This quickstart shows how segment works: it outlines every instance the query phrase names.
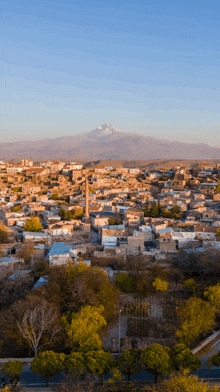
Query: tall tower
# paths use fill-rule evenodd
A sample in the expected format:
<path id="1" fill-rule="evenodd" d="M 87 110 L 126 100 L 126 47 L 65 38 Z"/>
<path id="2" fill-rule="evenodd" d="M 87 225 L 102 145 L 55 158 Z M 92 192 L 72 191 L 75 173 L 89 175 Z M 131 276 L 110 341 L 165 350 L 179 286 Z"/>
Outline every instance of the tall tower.
<path id="1" fill-rule="evenodd" d="M 88 219 L 89 217 L 89 203 L 88 199 L 89 191 L 88 182 L 88 178 L 86 174 L 85 183 L 85 216 L 84 214 L 85 219 Z"/>

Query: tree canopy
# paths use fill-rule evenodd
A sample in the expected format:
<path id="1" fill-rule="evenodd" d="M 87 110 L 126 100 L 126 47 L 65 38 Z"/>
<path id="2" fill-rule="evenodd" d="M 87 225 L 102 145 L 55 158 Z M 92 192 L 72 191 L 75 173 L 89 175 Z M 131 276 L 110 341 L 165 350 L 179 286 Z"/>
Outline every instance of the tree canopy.
<path id="1" fill-rule="evenodd" d="M 46 379 L 47 387 L 49 379 L 62 371 L 64 366 L 64 362 L 66 357 L 65 354 L 61 353 L 56 353 L 52 351 L 44 351 L 34 358 L 33 362 L 31 364 L 31 370 L 36 374 L 38 374 L 42 376 Z"/>
<path id="2" fill-rule="evenodd" d="M 167 291 L 168 287 L 168 282 L 164 280 L 160 279 L 162 278 L 157 277 L 152 284 L 152 285 L 154 288 L 156 292 L 162 292 Z"/>
<path id="3" fill-rule="evenodd" d="M 182 372 L 187 369 L 189 371 L 197 370 L 201 365 L 201 363 L 199 359 L 196 355 L 193 355 L 190 349 L 185 344 L 181 343 L 176 345 L 171 349 L 171 356 L 173 364 L 174 369 L 177 371 L 182 371 Z"/>
<path id="4" fill-rule="evenodd" d="M 204 297 L 208 299 L 211 303 L 212 304 L 219 310 L 220 308 L 220 283 L 217 283 L 217 284 L 213 286 L 209 286 L 204 292 Z"/>
<path id="5" fill-rule="evenodd" d="M 4 364 L 1 370 L 2 375 L 4 378 L 8 378 L 10 384 L 11 383 L 12 383 L 19 380 L 19 377 L 22 371 L 22 362 L 20 361 L 8 361 L 8 362 Z"/>
<path id="6" fill-rule="evenodd" d="M 37 232 L 43 229 L 43 227 L 39 218 L 40 217 L 30 217 L 26 222 L 24 226 L 24 230 L 30 232 Z"/>
<path id="7" fill-rule="evenodd" d="M 185 302 L 178 310 L 178 315 L 181 321 L 181 327 L 176 331 L 176 335 L 180 338 L 181 341 L 185 342 L 189 342 L 194 340 L 198 338 L 200 334 L 212 329 L 215 323 L 215 315 L 216 311 L 215 307 L 208 302 L 203 300 L 199 298 L 192 297 Z"/>
<path id="8" fill-rule="evenodd" d="M 82 307 L 80 311 L 76 313 L 69 315 L 63 315 L 62 319 L 65 325 L 70 344 L 75 350 L 85 352 L 94 350 L 98 350 L 102 348 L 102 342 L 98 334 L 101 328 L 107 324 L 106 320 L 102 315 L 104 308 L 103 306 L 95 307 L 91 307 L 90 305 Z"/>
<path id="9" fill-rule="evenodd" d="M 170 349 L 159 344 L 152 344 L 147 348 L 142 350 L 140 358 L 145 370 L 149 372 L 155 376 L 155 384 L 157 381 L 157 377 L 160 375 L 166 375 L 171 373 L 173 369 L 172 364 L 172 362 L 170 354 Z"/>
<path id="10" fill-rule="evenodd" d="M 128 350 L 124 350 L 118 359 L 117 365 L 120 371 L 124 374 L 128 376 L 128 381 L 130 381 L 130 376 L 141 371 L 142 365 L 140 361 L 140 350 L 134 349 L 130 349 Z"/>

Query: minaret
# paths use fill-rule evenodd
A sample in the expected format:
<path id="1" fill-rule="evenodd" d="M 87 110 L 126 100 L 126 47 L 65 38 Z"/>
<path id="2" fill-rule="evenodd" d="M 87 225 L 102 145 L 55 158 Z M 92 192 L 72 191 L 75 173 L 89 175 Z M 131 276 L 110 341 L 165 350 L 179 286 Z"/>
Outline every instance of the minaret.
<path id="1" fill-rule="evenodd" d="M 88 182 L 88 178 L 86 174 L 85 183 L 85 212 L 84 216 L 86 220 L 87 219 L 89 218 L 89 203 L 88 199 L 89 191 Z"/>

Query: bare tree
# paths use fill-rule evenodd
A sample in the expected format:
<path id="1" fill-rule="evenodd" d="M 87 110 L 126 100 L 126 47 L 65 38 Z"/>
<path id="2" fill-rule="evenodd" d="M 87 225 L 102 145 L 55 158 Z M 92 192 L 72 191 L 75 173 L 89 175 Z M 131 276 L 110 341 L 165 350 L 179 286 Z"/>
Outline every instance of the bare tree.
<path id="1" fill-rule="evenodd" d="M 57 334 L 61 328 L 57 325 L 58 317 L 58 311 L 55 309 L 44 300 L 33 309 L 28 310 L 25 312 L 21 322 L 17 322 L 17 325 L 23 338 L 26 339 L 34 353 L 35 357 L 40 352 L 43 346 L 50 344 Z M 47 334 L 47 338 L 46 343 L 44 338 Z"/>

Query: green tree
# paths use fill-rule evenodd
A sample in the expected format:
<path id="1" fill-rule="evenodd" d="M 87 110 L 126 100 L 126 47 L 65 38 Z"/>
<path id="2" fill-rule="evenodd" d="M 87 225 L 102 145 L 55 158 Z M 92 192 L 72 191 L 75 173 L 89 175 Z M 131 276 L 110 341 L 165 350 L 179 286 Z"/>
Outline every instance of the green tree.
<path id="1" fill-rule="evenodd" d="M 211 387 L 207 384 L 209 383 L 203 383 L 205 382 L 199 380 L 197 376 L 188 376 L 185 374 L 179 374 L 176 376 L 171 376 L 171 379 L 162 381 L 157 387 L 155 390 L 155 388 L 151 388 L 147 391 L 150 392 L 202 392 L 219 392 L 219 388 L 217 387 Z"/>
<path id="2" fill-rule="evenodd" d="M 150 212 L 150 216 L 153 217 L 158 217 L 160 213 L 158 204 L 155 202 L 154 201 L 151 205 Z"/>
<path id="3" fill-rule="evenodd" d="M 176 331 L 176 335 L 180 338 L 180 340 L 184 342 L 188 342 L 193 341 L 198 338 L 200 334 L 206 332 L 211 329 L 212 329 L 215 323 L 215 315 L 216 311 L 215 307 L 208 302 L 204 301 L 200 298 L 192 297 L 186 301 L 178 310 L 178 315 L 181 321 L 181 327 Z"/>
<path id="4" fill-rule="evenodd" d="M 24 227 L 24 231 L 33 232 L 37 232 L 43 229 L 43 227 L 40 221 L 39 217 L 29 217 L 31 218 L 27 220 Z"/>
<path id="5" fill-rule="evenodd" d="M 175 205 L 174 207 L 173 205 L 172 211 L 172 215 L 175 220 L 177 220 L 181 219 L 181 210 L 179 206 Z"/>
<path id="6" fill-rule="evenodd" d="M 220 238 L 220 228 L 218 228 L 216 232 L 216 237 L 219 238 Z"/>
<path id="7" fill-rule="evenodd" d="M 117 363 L 117 365 L 119 369 L 123 374 L 127 375 L 129 382 L 130 380 L 131 375 L 132 375 L 141 371 L 142 365 L 140 361 L 140 350 L 134 349 L 130 349 L 128 350 L 124 350 L 120 356 L 119 357 Z"/>
<path id="8" fill-rule="evenodd" d="M 170 354 L 170 349 L 159 344 L 153 344 L 148 347 L 149 348 L 143 349 L 141 354 L 140 359 L 146 371 L 149 372 L 154 375 L 155 379 L 155 383 L 157 383 L 157 380 L 158 376 L 163 375 L 167 375 L 171 373 L 173 369 L 172 364 L 172 362 Z"/>
<path id="9" fill-rule="evenodd" d="M 172 216 L 172 212 L 167 209 L 169 208 L 166 208 L 162 213 L 163 218 L 171 218 Z"/>
<path id="10" fill-rule="evenodd" d="M 195 296 L 195 294 L 198 289 L 198 287 L 194 279 L 192 278 L 189 279 L 185 281 L 184 282 L 185 287 L 187 287 Z"/>
<path id="11" fill-rule="evenodd" d="M 8 361 L 8 362 L 4 364 L 1 370 L 2 375 L 3 377 L 8 379 L 9 381 L 9 383 L 18 382 L 19 380 L 20 375 L 22 371 L 22 362 L 20 361 Z"/>
<path id="12" fill-rule="evenodd" d="M 21 210 L 21 207 L 18 205 L 17 205 L 12 208 L 12 212 L 17 212 Z"/>
<path id="13" fill-rule="evenodd" d="M 201 366 L 201 362 L 197 356 L 192 354 L 191 350 L 190 350 L 185 344 L 181 343 L 176 345 L 171 349 L 171 357 L 173 362 L 173 366 L 176 371 L 180 371 L 182 372 L 185 370 L 191 371 L 196 370 Z"/>
<path id="14" fill-rule="evenodd" d="M 204 297 L 207 298 L 209 302 L 215 306 L 218 311 L 220 308 L 220 283 L 218 283 L 214 286 L 209 286 L 204 292 Z"/>
<path id="15" fill-rule="evenodd" d="M 122 293 L 123 292 L 130 293 L 134 290 L 134 286 L 132 277 L 125 273 L 118 273 L 116 279 L 116 285 Z"/>
<path id="16" fill-rule="evenodd" d="M 82 307 L 78 313 L 72 314 L 70 322 L 67 320 L 69 319 L 68 315 L 63 315 L 62 320 L 66 328 L 67 333 L 71 346 L 79 351 L 83 351 L 85 352 L 89 351 L 98 350 L 102 348 L 102 342 L 98 334 L 102 327 L 106 325 L 107 323 L 105 319 L 102 315 L 104 308 L 103 306 L 93 307 L 89 305 L 89 306 Z"/>
<path id="17" fill-rule="evenodd" d="M 101 376 L 109 372 L 109 371 L 112 366 L 112 364 L 111 353 L 107 352 L 105 352 L 102 350 L 94 350 L 92 351 L 88 351 L 85 356 L 87 369 L 93 374 L 99 376 Z"/>
<path id="18" fill-rule="evenodd" d="M 46 379 L 46 385 L 48 388 L 48 383 L 49 379 L 62 371 L 63 369 L 66 356 L 62 353 L 56 353 L 52 351 L 44 351 L 34 358 L 33 362 L 31 364 L 31 369 L 33 373 L 38 374 Z"/>
<path id="19" fill-rule="evenodd" d="M 211 357 L 208 361 L 208 362 L 214 366 L 219 367 L 220 367 L 220 351 L 218 352 Z"/>
<path id="20" fill-rule="evenodd" d="M 78 377 L 84 375 L 86 372 L 86 367 L 84 353 L 80 352 L 71 352 L 71 353 L 67 358 L 64 364 L 64 369 L 66 374 L 69 374 Z"/>
<path id="21" fill-rule="evenodd" d="M 152 284 L 152 285 L 154 288 L 156 292 L 162 292 L 167 291 L 168 287 L 168 282 L 164 280 L 160 279 L 162 278 L 157 277 Z"/>
<path id="22" fill-rule="evenodd" d="M 218 184 L 216 188 L 216 191 L 217 193 L 220 192 L 220 182 L 218 182 Z"/>
<path id="23" fill-rule="evenodd" d="M 52 195 L 51 199 L 54 200 L 58 200 L 59 194 L 58 196 L 58 192 L 55 191 Z"/>
<path id="24" fill-rule="evenodd" d="M 0 227 L 0 244 L 3 243 L 7 243 L 8 241 L 8 233 L 6 229 L 2 224 Z"/>

